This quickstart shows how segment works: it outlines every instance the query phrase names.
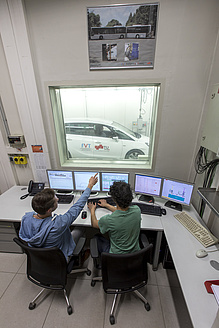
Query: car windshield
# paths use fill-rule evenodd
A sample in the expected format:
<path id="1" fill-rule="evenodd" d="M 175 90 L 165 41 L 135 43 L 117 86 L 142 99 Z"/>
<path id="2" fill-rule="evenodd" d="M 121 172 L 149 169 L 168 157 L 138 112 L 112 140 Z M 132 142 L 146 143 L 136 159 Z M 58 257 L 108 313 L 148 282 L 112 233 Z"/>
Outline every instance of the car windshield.
<path id="1" fill-rule="evenodd" d="M 129 134 L 134 137 L 139 138 L 137 139 L 141 138 L 141 135 L 138 133 L 134 132 L 126 127 L 116 122 L 113 122 L 113 126 L 116 127 L 116 128 L 121 130 Z"/>

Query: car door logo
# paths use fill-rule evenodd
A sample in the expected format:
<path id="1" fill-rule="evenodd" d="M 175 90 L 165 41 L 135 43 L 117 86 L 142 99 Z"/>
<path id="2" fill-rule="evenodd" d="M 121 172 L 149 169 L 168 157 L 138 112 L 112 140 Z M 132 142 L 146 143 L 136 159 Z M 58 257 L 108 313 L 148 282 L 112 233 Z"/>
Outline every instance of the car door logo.
<path id="1" fill-rule="evenodd" d="M 96 150 L 103 149 L 104 148 L 101 143 L 100 145 L 96 146 L 95 147 Z"/>
<path id="2" fill-rule="evenodd" d="M 91 144 L 87 144 L 83 143 L 81 144 L 81 148 L 86 149 L 91 149 Z"/>
<path id="3" fill-rule="evenodd" d="M 105 151 L 110 151 L 110 147 L 108 146 L 103 146 L 101 143 L 100 145 L 96 145 L 95 148 L 97 150 L 103 149 Z"/>

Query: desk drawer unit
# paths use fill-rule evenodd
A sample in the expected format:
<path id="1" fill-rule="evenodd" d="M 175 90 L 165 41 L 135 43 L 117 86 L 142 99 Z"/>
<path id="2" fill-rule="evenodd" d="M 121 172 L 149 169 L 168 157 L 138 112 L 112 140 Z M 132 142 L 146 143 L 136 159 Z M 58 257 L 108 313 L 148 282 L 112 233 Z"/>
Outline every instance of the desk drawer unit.
<path id="1" fill-rule="evenodd" d="M 16 228 L 13 222 L 1 221 L 0 222 L 0 252 L 20 253 L 22 253 L 22 251 L 21 249 L 13 240 L 14 237 L 17 237 Z"/>

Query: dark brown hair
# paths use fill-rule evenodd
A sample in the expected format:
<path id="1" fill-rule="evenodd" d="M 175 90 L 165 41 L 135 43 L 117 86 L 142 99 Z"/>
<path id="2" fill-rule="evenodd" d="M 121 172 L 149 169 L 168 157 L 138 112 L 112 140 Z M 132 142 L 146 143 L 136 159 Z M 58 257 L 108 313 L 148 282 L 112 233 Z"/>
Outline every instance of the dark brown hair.
<path id="1" fill-rule="evenodd" d="M 115 202 L 122 208 L 127 208 L 131 203 L 133 198 L 132 191 L 130 185 L 124 182 L 114 182 L 112 186 L 110 186 L 110 194 Z"/>
<path id="2" fill-rule="evenodd" d="M 43 215 L 47 212 L 47 210 L 54 207 L 55 203 L 54 198 L 55 194 L 54 190 L 50 188 L 47 188 L 43 190 L 35 195 L 32 200 L 32 207 L 36 213 Z"/>

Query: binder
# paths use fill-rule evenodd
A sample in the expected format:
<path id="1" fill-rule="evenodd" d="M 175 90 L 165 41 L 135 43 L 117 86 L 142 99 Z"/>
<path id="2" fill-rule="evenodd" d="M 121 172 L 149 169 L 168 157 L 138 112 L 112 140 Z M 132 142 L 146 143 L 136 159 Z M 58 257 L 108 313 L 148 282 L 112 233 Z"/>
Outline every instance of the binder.
<path id="1" fill-rule="evenodd" d="M 219 285 L 219 280 L 207 280 L 209 281 L 205 281 L 204 284 L 206 288 L 207 292 L 213 294 L 213 291 L 211 287 L 212 283 L 214 285 Z"/>

